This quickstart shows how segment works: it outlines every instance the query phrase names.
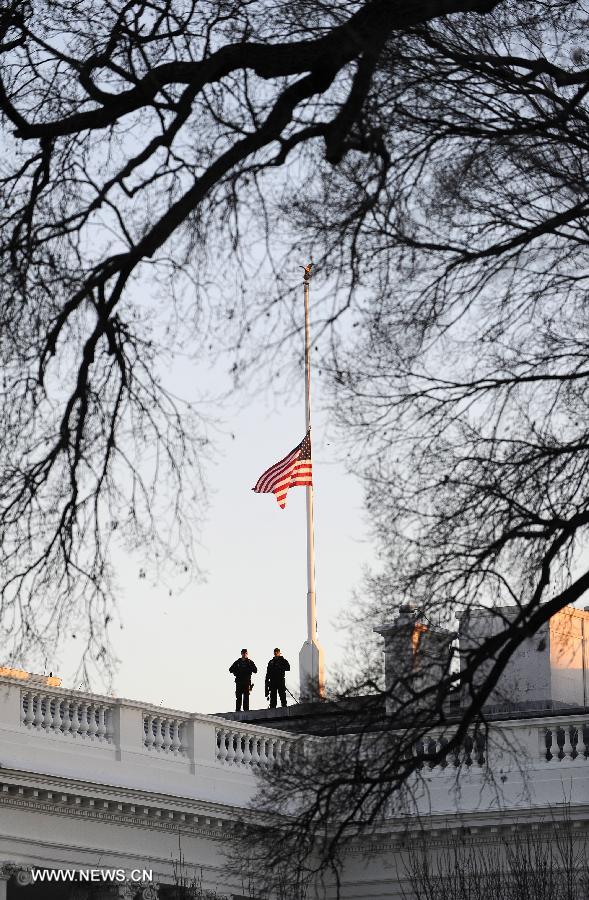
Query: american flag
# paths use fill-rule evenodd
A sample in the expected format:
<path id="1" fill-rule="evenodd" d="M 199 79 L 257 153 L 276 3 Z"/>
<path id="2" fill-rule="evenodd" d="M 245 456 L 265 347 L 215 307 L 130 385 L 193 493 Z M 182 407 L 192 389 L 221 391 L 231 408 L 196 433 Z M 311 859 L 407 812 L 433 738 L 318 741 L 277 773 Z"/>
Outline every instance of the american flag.
<path id="1" fill-rule="evenodd" d="M 260 476 L 253 490 L 258 493 L 274 493 L 280 507 L 284 509 L 286 505 L 286 495 L 290 487 L 297 486 L 312 486 L 312 466 L 310 429 L 300 444 L 296 447 L 284 458 L 273 465 Z"/>

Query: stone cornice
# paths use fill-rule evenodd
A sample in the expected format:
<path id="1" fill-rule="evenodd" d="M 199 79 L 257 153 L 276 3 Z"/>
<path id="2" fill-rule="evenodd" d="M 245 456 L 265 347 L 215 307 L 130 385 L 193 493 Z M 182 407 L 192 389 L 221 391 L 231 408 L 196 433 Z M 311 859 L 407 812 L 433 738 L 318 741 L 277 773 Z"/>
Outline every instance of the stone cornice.
<path id="1" fill-rule="evenodd" d="M 467 814 L 459 813 L 453 816 L 433 815 L 407 819 L 389 828 L 384 825 L 378 827 L 373 833 L 352 841 L 347 849 L 350 853 L 362 854 L 383 852 L 411 847 L 417 848 L 422 841 L 427 841 L 428 846 L 444 847 L 459 837 L 467 839 L 469 843 L 486 845 L 503 842 L 508 835 L 525 831 L 549 835 L 554 832 L 554 826 L 566 819 L 580 836 L 589 837 L 589 803 L 579 804 L 573 807 L 564 802 L 557 805 L 546 805 L 516 809 L 483 810 Z"/>
<path id="2" fill-rule="evenodd" d="M 196 801 L 165 794 L 111 786 L 47 775 L 42 776 L 17 770 L 1 769 L 0 774 L 0 805 L 63 816 L 101 820 L 109 823 L 202 835 L 221 840 L 228 839 L 233 824 L 243 813 L 243 808 L 202 801 Z"/>

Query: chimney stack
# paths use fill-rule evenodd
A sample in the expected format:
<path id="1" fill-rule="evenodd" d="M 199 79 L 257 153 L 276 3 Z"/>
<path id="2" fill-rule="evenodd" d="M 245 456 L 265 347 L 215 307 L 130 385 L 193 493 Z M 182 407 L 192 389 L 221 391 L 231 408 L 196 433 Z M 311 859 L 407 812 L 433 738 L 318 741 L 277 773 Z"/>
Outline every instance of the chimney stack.
<path id="1" fill-rule="evenodd" d="M 397 618 L 391 623 L 372 629 L 384 638 L 386 704 L 386 714 L 391 715 L 410 704 L 418 703 L 420 693 L 438 682 L 448 670 L 451 654 L 451 643 L 455 637 L 455 634 L 425 621 L 419 609 L 411 604 L 404 604 L 399 609 Z M 434 697 L 430 694 L 423 702 L 427 705 L 432 703 Z"/>

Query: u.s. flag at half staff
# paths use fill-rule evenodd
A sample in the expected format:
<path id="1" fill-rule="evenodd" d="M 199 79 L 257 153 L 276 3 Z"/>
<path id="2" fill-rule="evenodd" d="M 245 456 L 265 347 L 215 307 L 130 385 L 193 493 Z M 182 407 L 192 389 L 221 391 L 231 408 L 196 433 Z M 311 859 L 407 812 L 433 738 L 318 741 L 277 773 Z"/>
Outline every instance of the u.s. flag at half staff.
<path id="1" fill-rule="evenodd" d="M 312 486 L 312 466 L 310 429 L 300 444 L 296 447 L 283 459 L 273 465 L 262 474 L 253 489 L 256 493 L 274 493 L 280 507 L 284 509 L 286 505 L 286 496 L 289 488 L 296 486 Z"/>

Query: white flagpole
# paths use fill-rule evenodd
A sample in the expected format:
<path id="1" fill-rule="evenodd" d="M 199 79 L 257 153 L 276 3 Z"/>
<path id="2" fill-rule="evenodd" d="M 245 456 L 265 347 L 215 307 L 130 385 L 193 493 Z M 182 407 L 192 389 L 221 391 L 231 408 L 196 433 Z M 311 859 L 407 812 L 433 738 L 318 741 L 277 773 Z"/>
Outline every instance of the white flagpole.
<path id="1" fill-rule="evenodd" d="M 310 484 L 306 489 L 307 541 L 307 640 L 312 644 L 316 639 L 316 614 L 315 581 L 314 534 L 313 503 L 313 488 Z M 305 268 L 304 279 L 305 325 L 305 379 L 306 383 L 305 400 L 306 431 L 311 428 L 311 386 L 310 363 L 310 327 L 309 304 L 309 285 L 311 274 L 310 265 Z"/>
<path id="2" fill-rule="evenodd" d="M 313 486 L 306 486 L 307 550 L 307 638 L 299 654 L 300 684 L 301 699 L 306 700 L 316 699 L 324 695 L 323 653 L 317 639 L 315 575 L 314 521 L 313 510 Z M 305 310 L 305 408 L 306 430 L 311 429 L 311 359 L 310 336 L 309 289 L 312 266 L 310 262 L 304 269 L 303 277 Z"/>

